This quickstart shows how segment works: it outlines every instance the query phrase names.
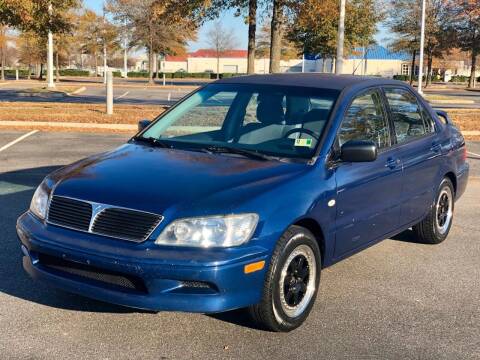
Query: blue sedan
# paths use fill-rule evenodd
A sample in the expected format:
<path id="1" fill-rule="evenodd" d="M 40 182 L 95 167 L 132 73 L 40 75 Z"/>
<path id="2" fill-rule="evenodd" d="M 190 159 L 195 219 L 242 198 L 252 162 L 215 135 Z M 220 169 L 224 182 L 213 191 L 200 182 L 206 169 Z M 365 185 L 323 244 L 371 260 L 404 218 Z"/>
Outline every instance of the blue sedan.
<path id="1" fill-rule="evenodd" d="M 246 76 L 217 81 L 194 92 L 152 122 L 141 121 L 138 135 L 119 148 L 78 161 L 47 176 L 35 192 L 29 210 L 18 219 L 17 231 L 23 253 L 23 266 L 32 277 L 49 282 L 67 291 L 126 306 L 157 311 L 163 310 L 211 313 L 245 307 L 260 326 L 273 331 L 289 331 L 301 325 L 311 310 L 318 292 L 321 270 L 385 239 L 412 228 L 419 242 L 437 245 L 445 240 L 452 225 L 455 201 L 464 193 L 469 172 L 464 139 L 445 113 L 435 111 L 409 86 L 401 82 L 375 78 L 310 74 Z"/>

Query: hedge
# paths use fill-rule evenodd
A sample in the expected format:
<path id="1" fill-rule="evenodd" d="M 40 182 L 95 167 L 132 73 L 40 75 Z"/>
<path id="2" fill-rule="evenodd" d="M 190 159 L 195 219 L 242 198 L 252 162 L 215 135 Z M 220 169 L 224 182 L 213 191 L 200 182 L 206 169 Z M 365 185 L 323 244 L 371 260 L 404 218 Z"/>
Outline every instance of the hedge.
<path id="1" fill-rule="evenodd" d="M 90 76 L 90 72 L 86 70 L 70 69 L 61 69 L 60 71 L 60 75 L 63 76 Z"/>
<path id="2" fill-rule="evenodd" d="M 464 82 L 468 82 L 469 78 L 469 76 L 457 75 L 454 76 L 453 75 L 450 81 L 451 82 L 459 82 L 463 83 Z"/>
<path id="3" fill-rule="evenodd" d="M 216 73 L 206 73 L 208 72 L 200 73 L 174 72 L 176 73 L 165 73 L 165 79 L 176 79 L 191 78 L 212 79 L 216 79 Z M 128 72 L 128 77 L 135 78 L 149 78 L 149 72 L 145 71 L 139 72 Z M 228 78 L 241 75 L 243 74 L 226 73 L 222 73 L 224 74 L 220 74 L 220 78 Z M 162 79 L 164 73 L 159 73 L 157 78 L 157 73 L 154 73 L 154 78 Z"/>
<path id="4" fill-rule="evenodd" d="M 5 75 L 9 77 L 15 77 L 16 75 L 16 70 L 12 69 L 6 69 L 5 71 Z M 19 69 L 19 77 L 24 78 L 26 78 L 28 75 L 28 70 L 26 69 Z"/>
<path id="5" fill-rule="evenodd" d="M 410 76 L 408 75 L 394 75 L 393 78 L 395 80 L 405 81 L 409 81 L 410 80 Z"/>
<path id="6" fill-rule="evenodd" d="M 395 80 L 406 81 L 410 81 L 410 75 L 394 75 L 393 78 Z M 418 76 L 414 76 L 414 81 L 418 81 Z M 425 75 L 422 78 L 424 82 L 426 80 Z M 432 77 L 432 80 L 436 79 L 434 78 L 436 77 Z"/>

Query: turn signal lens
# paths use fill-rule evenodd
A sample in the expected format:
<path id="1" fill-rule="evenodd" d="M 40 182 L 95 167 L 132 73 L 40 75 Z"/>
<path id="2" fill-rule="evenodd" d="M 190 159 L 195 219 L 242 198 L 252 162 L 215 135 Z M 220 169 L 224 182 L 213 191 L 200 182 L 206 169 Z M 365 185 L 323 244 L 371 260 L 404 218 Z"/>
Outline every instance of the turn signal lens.
<path id="1" fill-rule="evenodd" d="M 258 262 L 252 263 L 244 266 L 244 273 L 247 274 L 262 270 L 263 269 L 265 265 L 265 261 L 260 261 Z"/>

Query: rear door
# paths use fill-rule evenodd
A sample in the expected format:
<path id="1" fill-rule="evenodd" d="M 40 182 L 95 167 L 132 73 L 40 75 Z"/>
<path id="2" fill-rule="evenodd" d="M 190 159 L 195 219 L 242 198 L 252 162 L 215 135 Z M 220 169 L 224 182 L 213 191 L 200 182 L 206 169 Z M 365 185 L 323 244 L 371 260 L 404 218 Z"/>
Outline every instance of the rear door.
<path id="1" fill-rule="evenodd" d="M 401 217 L 403 225 L 419 220 L 425 215 L 432 203 L 437 184 L 441 163 L 442 148 L 435 127 L 435 122 L 429 113 L 419 101 L 416 95 L 406 88 L 386 87 L 384 90 L 391 118 L 394 125 L 396 148 L 404 169 L 402 187 L 402 206 Z"/>
<path id="2" fill-rule="evenodd" d="M 350 140 L 370 140 L 376 142 L 379 152 L 377 160 L 373 162 L 357 163 L 340 163 L 335 171 L 337 186 L 336 204 L 337 208 L 336 237 L 335 258 L 353 251 L 372 241 L 376 240 L 397 228 L 400 213 L 402 166 L 401 162 L 392 146 L 392 134 L 381 92 L 377 88 L 360 94 L 353 100 L 345 115 L 337 136 L 339 146 Z"/>

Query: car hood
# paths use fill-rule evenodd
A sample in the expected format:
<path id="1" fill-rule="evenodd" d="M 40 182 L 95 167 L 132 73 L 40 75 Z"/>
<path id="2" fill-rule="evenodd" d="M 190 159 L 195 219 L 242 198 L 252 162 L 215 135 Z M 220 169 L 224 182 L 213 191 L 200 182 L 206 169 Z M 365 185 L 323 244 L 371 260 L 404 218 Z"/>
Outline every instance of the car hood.
<path id="1" fill-rule="evenodd" d="M 53 194 L 100 203 L 158 213 L 163 213 L 168 209 L 183 209 L 185 213 L 197 212 L 228 211 L 233 210 L 236 205 L 260 193 L 270 190 L 277 184 L 282 183 L 306 170 L 310 166 L 300 163 L 288 163 L 277 161 L 261 161 L 228 155 L 212 154 L 172 149 L 155 148 L 134 144 L 127 144 L 115 150 L 87 158 L 62 169 L 52 176 L 57 184 Z"/>

